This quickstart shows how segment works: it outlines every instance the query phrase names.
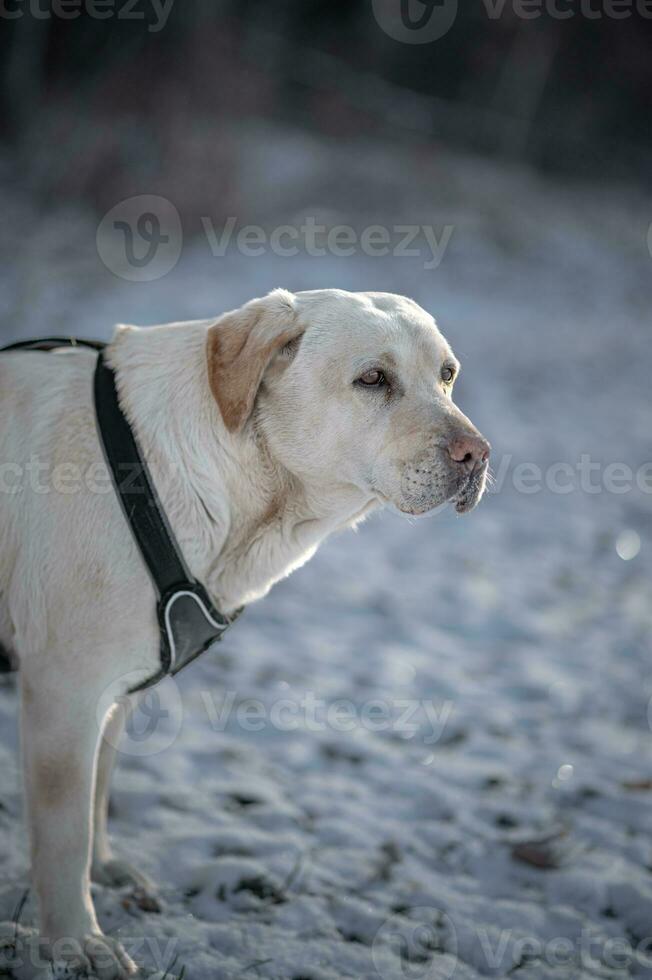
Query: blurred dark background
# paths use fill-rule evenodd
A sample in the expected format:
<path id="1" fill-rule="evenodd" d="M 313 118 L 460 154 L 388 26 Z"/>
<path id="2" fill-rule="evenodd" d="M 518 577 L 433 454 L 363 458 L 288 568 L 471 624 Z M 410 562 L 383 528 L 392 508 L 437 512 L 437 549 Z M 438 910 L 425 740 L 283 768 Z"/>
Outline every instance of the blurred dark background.
<path id="1" fill-rule="evenodd" d="M 464 365 L 455 401 L 492 442 L 494 482 L 478 510 L 462 520 L 450 510 L 415 525 L 389 513 L 327 543 L 310 563 L 251 607 L 227 643 L 234 667 L 227 677 L 209 656 L 184 676 L 185 724 L 170 751 L 136 759 L 118 784 L 119 840 L 167 888 L 159 935 L 179 939 L 179 963 L 189 980 L 243 977 L 325 980 L 374 976 L 371 947 L 379 925 L 413 906 L 445 911 L 457 934 L 458 979 L 498 976 L 493 951 L 572 937 L 582 951 L 603 935 L 648 949 L 652 910 L 652 472 L 650 436 L 652 206 L 649 195 L 652 154 L 652 0 L 573 0 L 544 0 L 540 17 L 531 20 L 534 0 L 461 0 L 449 29 L 427 43 L 391 35 L 400 0 L 164 0 L 94 0 L 60 2 L 56 16 L 47 16 L 49 0 L 0 0 L 0 342 L 68 333 L 110 340 L 115 322 L 143 325 L 216 316 L 274 287 L 384 290 L 409 295 L 433 314 Z M 451 705 L 452 712 L 438 740 L 401 733 L 266 730 L 249 736 L 210 727 L 201 693 L 223 687 L 267 705 L 313 691 L 326 702 Z M 14 735 L 17 699 L 0 686 L 0 770 L 9 788 L 0 801 L 0 919 L 11 921 L 27 880 Z M 595 961 L 584 970 L 505 952 L 505 976 L 526 980 L 650 977 L 650 964 L 615 971 Z M 389 959 L 381 978 L 454 976 L 429 948 L 421 960 Z M 238 881 L 271 882 L 284 903 L 247 904 L 250 884 L 234 887 L 233 907 L 221 900 L 223 881 Z M 106 888 L 97 899 L 111 926 L 133 936 L 133 914 Z M 410 0 L 412 12 L 442 17 L 457 0 Z M 356 246 L 343 252 L 324 243 L 342 226 L 357 232 Z M 362 234 L 380 226 L 391 245 L 383 254 L 362 246 Z M 251 251 L 236 238 L 252 222 L 266 233 L 265 245 Z M 271 235 L 284 228 L 300 232 L 294 255 L 273 246 Z M 529 866 L 511 856 L 514 842 L 542 841 Z M 308 247 L 303 226 L 320 224 L 319 253 Z M 212 247 L 230 221 L 236 229 L 227 248 Z M 419 233 L 410 252 L 401 249 L 405 227 Z M 200 862 L 202 890 L 184 869 Z"/>
<path id="2" fill-rule="evenodd" d="M 539 17 L 525 20 L 510 3 L 495 7 L 487 0 L 460 5 L 453 27 L 434 44 L 400 44 L 380 28 L 369 0 L 180 0 L 164 12 L 146 0 L 105 8 L 101 20 L 82 2 L 67 9 L 67 16 L 49 16 L 51 0 L 6 0 L 0 35 L 2 139 L 13 148 L 12 159 L 22 183 L 45 195 L 70 195 L 103 209 L 147 184 L 148 192 L 178 195 L 179 174 L 183 172 L 183 212 L 186 220 L 210 206 L 217 214 L 232 193 L 233 161 L 228 132 L 232 125 L 249 116 L 298 127 L 336 140 L 359 136 L 420 145 L 432 151 L 445 144 L 461 150 L 524 161 L 539 169 L 574 176 L 647 180 L 652 169 L 652 9 L 634 1 L 612 17 L 598 0 L 558 0 L 557 11 L 575 10 L 572 17 L 551 16 L 544 7 Z"/>

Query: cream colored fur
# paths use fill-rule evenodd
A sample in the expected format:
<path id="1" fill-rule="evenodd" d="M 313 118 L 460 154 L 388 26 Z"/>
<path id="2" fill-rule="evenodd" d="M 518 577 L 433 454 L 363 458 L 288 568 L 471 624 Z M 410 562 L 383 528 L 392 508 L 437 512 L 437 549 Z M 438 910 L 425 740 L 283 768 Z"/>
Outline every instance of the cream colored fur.
<path id="1" fill-rule="evenodd" d="M 279 290 L 217 320 L 181 323 L 149 328 L 119 327 L 107 354 L 117 374 L 121 402 L 148 460 L 167 514 L 190 567 L 225 613 L 264 595 L 274 583 L 306 561 L 329 533 L 354 524 L 375 508 L 389 503 L 405 513 L 424 513 L 449 499 L 468 510 L 483 492 L 486 463 L 472 468 L 451 456 L 454 439 L 481 438 L 454 404 L 441 376 L 442 364 L 457 364 L 431 317 L 413 302 L 399 296 L 323 290 L 295 295 Z M 128 975 L 135 967 L 116 942 L 101 935 L 90 896 L 90 873 L 102 881 L 142 880 L 113 857 L 105 830 L 112 751 L 98 730 L 97 704 L 107 688 L 117 697 L 138 679 L 154 674 L 160 659 L 155 594 L 107 476 L 95 426 L 92 393 L 93 353 L 81 350 L 52 354 L 12 353 L 0 356 L 0 642 L 19 659 L 23 706 L 22 738 L 34 881 L 44 937 L 53 942 L 66 936 L 76 940 L 88 963 L 108 978 Z M 360 386 L 359 376 L 380 369 L 392 380 L 385 389 Z M 113 710 L 104 721 L 117 731 L 121 721 Z"/>

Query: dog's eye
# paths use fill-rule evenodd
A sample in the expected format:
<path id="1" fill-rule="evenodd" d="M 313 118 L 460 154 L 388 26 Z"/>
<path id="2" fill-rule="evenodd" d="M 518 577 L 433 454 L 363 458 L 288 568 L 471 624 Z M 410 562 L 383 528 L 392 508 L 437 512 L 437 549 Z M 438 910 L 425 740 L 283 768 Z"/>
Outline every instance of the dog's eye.
<path id="1" fill-rule="evenodd" d="M 444 384 L 451 384 L 455 377 L 455 369 L 449 366 L 444 366 L 441 371 L 441 378 Z"/>
<path id="2" fill-rule="evenodd" d="M 383 372 L 378 370 L 373 369 L 368 371 L 357 379 L 357 383 L 365 387 L 381 387 L 387 384 L 386 378 Z"/>

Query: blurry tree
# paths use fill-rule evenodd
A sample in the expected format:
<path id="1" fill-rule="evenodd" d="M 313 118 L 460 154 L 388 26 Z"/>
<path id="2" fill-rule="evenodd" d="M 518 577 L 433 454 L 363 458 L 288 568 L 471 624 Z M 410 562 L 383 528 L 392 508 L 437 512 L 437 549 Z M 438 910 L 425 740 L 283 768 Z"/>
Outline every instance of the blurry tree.
<path id="1" fill-rule="evenodd" d="M 544 14 L 537 20 L 520 20 L 508 2 L 499 18 L 491 19 L 483 2 L 461 5 L 453 29 L 435 44 L 401 45 L 380 31 L 367 0 L 176 0 L 164 30 L 155 31 L 157 13 L 149 0 L 139 0 L 136 9 L 144 19 L 96 19 L 83 12 L 74 20 L 36 18 L 28 14 L 3 22 L 0 34 L 0 90 L 3 138 L 14 143 L 33 145 L 42 120 L 62 108 L 75 113 L 78 140 L 86 119 L 117 121 L 116 139 L 140 139 L 166 141 L 164 128 L 183 118 L 187 138 L 190 117 L 210 120 L 213 127 L 230 118 L 275 118 L 335 135 L 367 132 L 387 139 L 438 140 L 485 152 L 523 158 L 539 166 L 600 175 L 606 170 L 648 178 L 652 168 L 652 22 L 633 12 L 629 19 L 554 19 Z"/>

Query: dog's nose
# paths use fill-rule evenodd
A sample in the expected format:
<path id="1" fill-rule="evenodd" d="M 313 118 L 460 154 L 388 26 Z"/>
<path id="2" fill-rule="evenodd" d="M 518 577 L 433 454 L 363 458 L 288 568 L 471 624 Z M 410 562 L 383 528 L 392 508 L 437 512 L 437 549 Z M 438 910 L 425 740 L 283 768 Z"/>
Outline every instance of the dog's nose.
<path id="1" fill-rule="evenodd" d="M 446 447 L 451 459 L 470 470 L 486 462 L 490 454 L 490 444 L 479 434 L 465 434 L 454 436 Z"/>

